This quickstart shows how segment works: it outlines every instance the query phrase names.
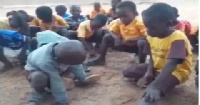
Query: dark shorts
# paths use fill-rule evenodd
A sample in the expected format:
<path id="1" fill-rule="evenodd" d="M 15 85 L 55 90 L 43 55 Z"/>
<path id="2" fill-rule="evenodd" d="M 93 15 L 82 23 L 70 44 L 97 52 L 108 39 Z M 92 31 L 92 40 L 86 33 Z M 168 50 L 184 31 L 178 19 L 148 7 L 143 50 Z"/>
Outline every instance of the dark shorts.
<path id="1" fill-rule="evenodd" d="M 123 76 L 127 78 L 133 78 L 137 80 L 144 76 L 147 70 L 148 64 L 142 63 L 144 64 L 140 64 L 136 63 L 137 64 L 134 64 L 130 67 L 124 70 L 123 71 Z M 166 77 L 166 81 L 164 81 L 158 86 L 162 86 L 159 88 L 161 92 L 166 93 L 173 89 L 173 88 L 181 83 L 179 81 L 175 76 L 171 75 L 167 78 Z M 154 72 L 155 79 L 157 76 L 158 75 L 160 74 L 158 72 Z"/>
<path id="2" fill-rule="evenodd" d="M 94 32 L 94 33 L 91 37 L 86 39 L 86 41 L 95 43 L 100 44 L 102 41 L 103 37 L 108 31 L 103 29 L 99 29 L 99 30 Z M 69 30 L 69 35 L 67 37 L 70 39 L 75 40 L 79 40 L 78 35 L 77 37 L 77 32 L 76 32 Z"/>
<path id="3" fill-rule="evenodd" d="M 126 52 L 130 53 L 134 53 L 138 54 L 138 47 L 136 46 L 131 46 L 123 45 L 119 45 L 121 46 L 113 47 L 114 51 L 115 50 Z"/>

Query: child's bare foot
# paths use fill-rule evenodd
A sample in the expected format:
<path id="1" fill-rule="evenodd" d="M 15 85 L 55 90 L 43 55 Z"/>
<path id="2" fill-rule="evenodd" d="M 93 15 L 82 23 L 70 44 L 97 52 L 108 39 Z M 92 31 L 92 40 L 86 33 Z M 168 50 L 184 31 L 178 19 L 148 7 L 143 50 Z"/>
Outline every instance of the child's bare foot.
<path id="1" fill-rule="evenodd" d="M 95 75 L 91 75 L 87 77 L 86 78 L 86 82 L 90 83 L 88 84 L 93 84 L 100 80 L 101 76 L 100 78 L 100 75 L 96 74 Z"/>
<path id="2" fill-rule="evenodd" d="M 87 64 L 85 65 L 90 66 L 94 66 L 101 65 L 105 65 L 105 60 L 102 60 L 98 58 L 97 59 L 87 62 Z"/>

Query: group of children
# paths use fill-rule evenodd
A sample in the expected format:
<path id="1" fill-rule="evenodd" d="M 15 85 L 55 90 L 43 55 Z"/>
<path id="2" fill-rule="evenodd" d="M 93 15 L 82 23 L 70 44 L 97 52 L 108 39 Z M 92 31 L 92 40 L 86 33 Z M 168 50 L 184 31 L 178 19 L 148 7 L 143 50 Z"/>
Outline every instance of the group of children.
<path id="1" fill-rule="evenodd" d="M 89 16 L 85 16 L 81 15 L 81 7 L 77 5 L 72 5 L 70 8 L 71 15 L 66 13 L 67 9 L 64 5 L 60 5 L 55 8 L 57 15 L 53 15 L 52 9 L 47 6 L 41 6 L 36 9 L 36 17 L 28 15 L 25 11 L 21 10 L 8 12 L 7 19 L 0 20 L 0 43 L 1 47 L 0 52 L 0 60 L 5 64 L 4 68 L 5 70 L 12 67 L 12 63 L 7 60 L 4 54 L 4 48 L 7 47 L 13 49 L 13 50 L 20 49 L 21 51 L 18 57 L 22 66 L 25 65 L 26 77 L 34 91 L 32 92 L 28 102 L 29 105 L 39 105 L 49 90 L 55 98 L 58 103 L 57 105 L 69 105 L 66 92 L 66 89 L 62 82 L 62 75 L 69 71 L 74 74 L 74 83 L 78 85 L 86 85 L 98 81 L 101 77 L 97 74 L 87 74 L 87 66 L 104 65 L 106 64 L 106 54 L 109 47 L 121 51 L 135 53 L 139 56 L 139 62 L 134 63 L 131 67 L 127 68 L 122 72 L 124 77 L 130 79 L 134 79 L 139 87 L 146 87 L 144 94 L 138 104 L 139 105 L 154 105 L 159 99 L 165 95 L 176 86 L 186 81 L 191 73 L 192 61 L 192 48 L 194 52 L 198 52 L 198 29 L 186 21 L 178 21 L 178 11 L 176 8 L 164 3 L 155 3 L 142 12 L 142 19 L 139 15 L 135 3 L 131 1 L 111 0 L 112 7 L 108 13 L 101 7 L 100 3 L 94 3 L 94 9 Z M 84 63 L 87 53 L 93 58 L 97 54 L 101 55 L 93 60 Z M 150 57 L 149 60 L 145 58 Z"/>

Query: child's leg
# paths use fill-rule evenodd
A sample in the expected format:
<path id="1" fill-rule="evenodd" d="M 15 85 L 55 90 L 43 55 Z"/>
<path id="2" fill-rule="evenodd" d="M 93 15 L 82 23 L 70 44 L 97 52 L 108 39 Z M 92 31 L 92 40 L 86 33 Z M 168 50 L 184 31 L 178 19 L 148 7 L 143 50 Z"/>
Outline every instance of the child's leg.
<path id="1" fill-rule="evenodd" d="M 124 70 L 123 71 L 123 76 L 127 78 L 132 78 L 138 80 L 145 75 L 145 74 L 147 70 L 148 64 L 142 63 L 144 64 L 140 64 L 136 63 L 137 64 L 134 64 L 130 67 Z"/>
<path id="2" fill-rule="evenodd" d="M 47 88 L 49 83 L 49 79 L 48 75 L 41 71 L 34 71 L 32 72 L 28 72 L 26 76 L 27 76 L 28 81 L 29 81 L 31 86 L 34 90 L 31 94 L 31 95 L 28 101 L 29 103 L 32 102 L 38 104 L 40 103 L 47 94 L 45 90 L 46 86 Z"/>
<path id="3" fill-rule="evenodd" d="M 2 69 L 3 71 L 12 67 L 13 66 L 11 62 L 7 60 L 7 59 L 4 54 L 3 47 L 0 47 L 0 62 L 1 60 L 4 64 L 4 68 Z"/>
<path id="4" fill-rule="evenodd" d="M 68 30 L 68 34 L 65 36 L 63 37 L 65 37 L 72 40 L 78 40 L 77 33 L 77 32 L 72 30 Z"/>
<path id="5" fill-rule="evenodd" d="M 146 41 L 144 40 L 138 40 L 137 44 L 138 50 L 139 59 L 139 63 L 145 63 L 146 57 L 147 56 L 144 52 L 145 44 L 146 46 Z"/>
<path id="6" fill-rule="evenodd" d="M 198 60 L 195 67 L 196 75 L 195 80 L 195 84 L 198 88 L 198 79 L 199 81 L 198 76 L 199 69 L 198 65 L 199 61 Z"/>
<path id="7" fill-rule="evenodd" d="M 107 52 L 108 49 L 111 45 L 111 47 L 114 46 L 115 40 L 112 36 L 113 35 L 107 34 L 103 37 L 102 42 L 100 48 L 100 57 L 90 62 L 89 61 L 87 65 L 89 66 L 96 65 L 104 65 L 105 64 L 105 60 L 107 59 L 105 59 Z"/>

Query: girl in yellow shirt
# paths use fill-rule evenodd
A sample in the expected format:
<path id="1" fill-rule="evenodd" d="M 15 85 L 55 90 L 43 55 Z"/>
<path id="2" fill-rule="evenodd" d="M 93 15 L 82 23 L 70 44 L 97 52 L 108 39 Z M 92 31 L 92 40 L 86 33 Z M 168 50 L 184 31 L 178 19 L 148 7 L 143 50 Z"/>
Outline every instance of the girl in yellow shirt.
<path id="1" fill-rule="evenodd" d="M 171 6 L 167 4 L 163 3 L 154 4 L 146 10 L 142 12 L 143 19 L 144 23 L 148 30 L 148 35 L 146 39 L 147 43 L 144 51 L 150 55 L 150 60 L 148 64 L 136 64 L 129 68 L 123 71 L 124 77 L 136 79 L 139 87 L 147 86 L 144 93 L 143 98 L 140 100 L 138 105 L 153 105 L 163 96 L 175 87 L 181 83 L 185 82 L 188 78 L 191 72 L 192 57 L 191 46 L 189 41 L 184 33 L 180 31 L 174 29 L 172 25 L 173 15 L 173 10 Z"/>

